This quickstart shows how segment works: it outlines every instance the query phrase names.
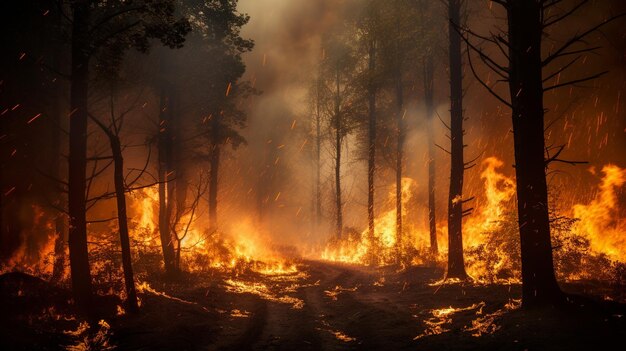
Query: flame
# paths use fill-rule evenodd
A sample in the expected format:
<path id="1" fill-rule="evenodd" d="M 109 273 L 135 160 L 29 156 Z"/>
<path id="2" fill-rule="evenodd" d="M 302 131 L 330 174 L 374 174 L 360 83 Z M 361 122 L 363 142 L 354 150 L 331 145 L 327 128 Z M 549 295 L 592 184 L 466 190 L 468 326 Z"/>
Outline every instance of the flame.
<path id="1" fill-rule="evenodd" d="M 417 340 L 427 336 L 436 335 L 450 331 L 450 329 L 446 329 L 452 322 L 452 315 L 459 312 L 466 311 L 479 310 L 475 313 L 481 314 L 482 310 L 485 305 L 485 302 L 481 302 L 476 304 L 473 304 L 467 307 L 458 308 L 450 307 L 430 310 L 429 312 L 432 316 L 424 320 L 423 321 L 426 327 L 423 333 L 416 336 L 413 340 Z"/>
<path id="2" fill-rule="evenodd" d="M 279 275 L 290 274 L 298 272 L 297 265 L 293 262 L 284 258 L 272 248 L 271 241 L 267 236 L 263 235 L 251 221 L 245 218 L 232 224 L 229 228 L 232 235 L 228 235 L 223 232 L 209 232 L 207 224 L 197 215 L 192 218 L 192 213 L 185 213 L 180 219 L 178 225 L 173 230 L 180 239 L 180 243 L 174 240 L 176 249 L 181 250 L 181 267 L 191 272 L 201 271 L 209 269 L 232 270 L 239 271 L 249 269 L 265 275 Z M 160 241 L 158 221 L 158 209 L 159 205 L 158 188 L 154 186 L 143 189 L 132 203 L 133 208 L 137 218 L 135 230 L 131 231 L 131 235 L 135 241 L 156 249 L 160 248 Z"/>
<path id="3" fill-rule="evenodd" d="M 484 196 L 486 200 L 480 208 L 477 216 L 473 216 L 469 218 L 464 227 L 464 238 L 468 244 L 472 244 L 485 233 L 499 228 L 506 206 L 515 194 L 515 181 L 498 171 L 504 164 L 501 160 L 494 157 L 489 157 L 482 162 L 483 170 L 479 176 L 484 182 Z"/>
<path id="4" fill-rule="evenodd" d="M 587 204 L 575 204 L 572 208 L 573 216 L 579 220 L 574 226 L 574 231 L 586 237 L 590 241 L 591 249 L 598 253 L 604 253 L 614 260 L 626 261 L 626 220 L 619 217 L 616 191 L 626 183 L 626 170 L 614 165 L 605 165 L 602 170 L 603 176 L 597 193 L 594 199 Z"/>
<path id="5" fill-rule="evenodd" d="M 47 215 L 43 208 L 37 205 L 32 205 L 33 221 L 31 228 L 22 232 L 22 240 L 20 245 L 10 258 L 0 266 L 0 274 L 18 270 L 36 276 L 47 278 L 51 276 L 53 271 L 55 242 L 57 237 L 54 225 L 54 219 Z M 38 242 L 31 240 L 25 240 L 28 236 L 33 234 L 33 232 L 42 232 L 46 234 L 43 240 Z"/>
<path id="6" fill-rule="evenodd" d="M 505 164 L 500 160 L 494 157 L 489 157 L 482 162 L 483 169 L 479 178 L 483 180 L 484 198 L 483 202 L 476 205 L 478 209 L 465 221 L 463 232 L 464 246 L 467 252 L 478 252 L 485 253 L 489 256 L 479 255 L 478 259 L 473 260 L 468 256 L 467 271 L 470 276 L 477 280 L 483 280 L 492 274 L 488 272 L 498 272 L 511 265 L 512 253 L 507 250 L 506 241 L 496 241 L 490 240 L 494 234 L 502 229 L 504 218 L 508 208 L 514 206 L 511 202 L 516 190 L 514 179 L 508 177 L 498 170 Z M 518 280 L 508 277 L 509 282 Z"/>
<path id="7" fill-rule="evenodd" d="M 340 240 L 331 241 L 324 249 L 321 255 L 322 259 L 331 261 L 356 264 L 366 264 L 385 265 L 397 263 L 399 257 L 408 257 L 409 253 L 417 249 L 423 249 L 426 245 L 424 232 L 418 231 L 409 225 L 403 226 L 403 240 L 398 240 L 396 229 L 395 183 L 390 190 L 386 207 L 393 207 L 374 219 L 374 233 L 372 241 L 369 236 L 369 230 L 365 229 L 360 233 L 348 233 Z M 405 218 L 407 214 L 407 206 L 416 190 L 416 183 L 413 179 L 404 177 L 401 184 L 402 217 Z M 399 242 L 403 243 L 400 248 Z"/>

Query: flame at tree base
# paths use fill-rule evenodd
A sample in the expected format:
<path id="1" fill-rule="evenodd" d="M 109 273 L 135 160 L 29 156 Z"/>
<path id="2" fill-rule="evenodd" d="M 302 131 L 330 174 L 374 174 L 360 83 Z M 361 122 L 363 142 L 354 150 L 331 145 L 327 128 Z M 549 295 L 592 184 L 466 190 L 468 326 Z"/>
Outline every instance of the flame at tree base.
<path id="1" fill-rule="evenodd" d="M 617 276 L 626 264 L 626 220 L 619 218 L 617 192 L 626 182 L 626 170 L 614 165 L 607 165 L 602 170 L 603 176 L 596 194 L 588 204 L 577 204 L 566 210 L 559 209 L 560 198 L 551 195 L 550 212 L 555 265 L 559 278 L 567 280 L 590 279 L 624 279 Z M 464 221 L 463 237 L 467 272 L 477 282 L 515 283 L 520 281 L 521 264 L 520 260 L 519 231 L 515 206 L 515 180 L 499 171 L 504 162 L 494 157 L 484 159 L 480 177 L 483 181 L 484 191 L 471 216 Z M 390 209 L 375 219 L 375 233 L 371 238 L 367 230 L 348 233 L 342 240 L 331 239 L 319 256 L 324 260 L 354 264 L 380 266 L 396 264 L 420 265 L 434 260 L 445 261 L 447 248 L 444 241 L 440 248 L 442 252 L 438 257 L 430 256 L 428 248 L 428 230 L 409 225 L 403 226 L 403 236 L 400 241 L 396 234 L 396 209 Z M 412 179 L 404 178 L 402 182 L 402 209 L 404 218 L 416 185 Z M 395 204 L 395 185 L 388 198 L 388 204 Z M 445 223 L 439 223 L 438 228 L 446 234 L 447 230 Z"/>

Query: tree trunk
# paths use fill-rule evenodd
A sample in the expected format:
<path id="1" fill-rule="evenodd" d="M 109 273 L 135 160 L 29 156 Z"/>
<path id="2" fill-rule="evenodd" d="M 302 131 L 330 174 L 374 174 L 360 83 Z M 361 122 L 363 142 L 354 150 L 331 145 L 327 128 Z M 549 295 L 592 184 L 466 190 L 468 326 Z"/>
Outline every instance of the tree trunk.
<path id="1" fill-rule="evenodd" d="M 62 93 L 53 94 L 51 104 L 51 121 L 50 125 L 51 133 L 51 162 L 50 173 L 60 180 L 64 179 L 64 173 L 61 166 L 64 162 L 62 147 L 62 138 L 63 134 L 61 126 L 63 126 L 61 109 Z M 64 213 L 57 211 L 55 218 L 55 232 L 54 257 L 53 268 L 51 278 L 51 283 L 58 283 L 63 277 L 65 269 L 66 253 L 67 227 Z M 57 199 L 55 205 L 60 209 L 64 209 L 67 205 L 66 194 L 60 190 L 58 182 L 53 181 L 50 187 L 52 196 Z M 60 42 L 50 41 L 48 50 L 52 50 L 52 64 L 56 70 L 61 71 L 62 54 L 55 48 Z M 55 18 L 55 25 L 61 28 L 63 24 L 63 17 L 58 14 Z"/>
<path id="2" fill-rule="evenodd" d="M 370 80 L 368 88 L 369 121 L 368 130 L 368 216 L 368 232 L 371 255 L 370 260 L 373 265 L 373 255 L 377 250 L 375 243 L 375 223 L 374 198 L 375 194 L 376 138 L 377 119 L 376 116 L 376 88 L 374 85 L 373 77 L 376 64 L 376 50 L 375 43 L 372 39 L 369 44 L 369 65 L 368 69 L 370 74 Z"/>
<path id="3" fill-rule="evenodd" d="M 114 160 L 114 183 L 116 195 L 118 220 L 122 258 L 122 262 L 126 292 L 127 296 L 126 304 L 129 312 L 138 312 L 138 307 L 132 263 L 128 224 L 125 195 L 126 186 L 124 180 L 123 157 L 119 139 L 117 136 L 109 135 L 112 153 Z"/>
<path id="4" fill-rule="evenodd" d="M 342 128 L 340 112 L 340 92 L 339 69 L 336 70 L 336 86 L 335 109 L 335 123 L 336 135 L 335 146 L 336 150 L 335 165 L 335 174 L 336 196 L 336 235 L 337 239 L 341 239 L 342 235 L 343 227 L 342 200 L 341 183 L 341 166 Z"/>
<path id="5" fill-rule="evenodd" d="M 89 54 L 89 2 L 85 1 L 73 3 L 73 16 L 71 49 L 72 57 L 71 72 L 70 125 L 68 195 L 69 223 L 69 244 L 71 279 L 74 298 L 77 304 L 89 317 L 93 317 L 92 288 L 88 254 L 86 219 L 86 157 L 88 106 Z"/>
<path id="6" fill-rule="evenodd" d="M 218 229 L 217 209 L 218 203 L 217 194 L 218 196 L 218 177 L 219 173 L 220 153 L 220 145 L 213 140 L 210 150 L 210 161 L 209 184 L 209 214 L 210 232 L 214 231 Z"/>
<path id="7" fill-rule="evenodd" d="M 428 58 L 424 68 L 424 73 L 425 77 L 424 82 L 425 102 L 427 122 L 428 162 L 428 214 L 429 228 L 430 250 L 433 257 L 438 255 L 438 247 L 436 226 L 435 205 L 435 152 L 433 123 L 434 107 L 434 75 L 432 58 Z"/>
<path id="8" fill-rule="evenodd" d="M 170 172 L 169 162 L 170 154 L 169 149 L 171 141 L 171 137 L 168 99 L 164 91 L 162 92 L 161 99 L 161 105 L 159 117 L 158 151 L 159 165 L 158 173 L 159 189 L 159 230 L 163 255 L 165 272 L 169 275 L 176 274 L 174 244 L 170 228 L 171 217 L 170 188 L 169 176 Z"/>
<path id="9" fill-rule="evenodd" d="M 316 206 L 315 204 L 316 210 L 315 217 L 316 230 L 319 231 L 321 226 L 322 208 L 321 179 L 321 145 L 322 141 L 321 126 L 321 114 L 320 110 L 321 100 L 321 75 L 318 79 L 316 90 L 316 152 L 316 192 L 315 196 Z"/>
<path id="10" fill-rule="evenodd" d="M 448 202 L 448 261 L 447 278 L 467 279 L 467 275 L 465 270 L 464 261 L 462 231 L 463 205 L 462 195 L 464 172 L 463 136 L 462 79 L 461 38 L 454 26 L 460 24 L 460 0 L 449 0 L 448 4 L 449 18 L 449 54 L 450 76 L 450 98 L 451 106 L 450 113 L 451 159 L 450 182 Z M 432 66 L 432 57 L 430 61 Z"/>
<path id="11" fill-rule="evenodd" d="M 563 296 L 555 277 L 552 254 L 548 209 L 548 202 L 544 154 L 545 150 L 541 47 L 542 25 L 541 21 L 542 13 L 541 2 L 524 0 L 509 0 L 508 5 L 508 30 L 510 66 L 510 91 L 512 110 L 519 224 L 521 247 L 522 279 L 522 307 L 529 308 L 544 305 L 554 305 L 562 302 Z"/>
<path id="12" fill-rule="evenodd" d="M 399 70 L 396 74 L 396 104 L 397 134 L 396 157 L 396 241 L 397 249 L 401 252 L 403 237 L 402 228 L 403 230 L 402 219 L 402 184 L 403 152 L 405 135 L 403 103 L 403 90 L 401 74 Z"/>

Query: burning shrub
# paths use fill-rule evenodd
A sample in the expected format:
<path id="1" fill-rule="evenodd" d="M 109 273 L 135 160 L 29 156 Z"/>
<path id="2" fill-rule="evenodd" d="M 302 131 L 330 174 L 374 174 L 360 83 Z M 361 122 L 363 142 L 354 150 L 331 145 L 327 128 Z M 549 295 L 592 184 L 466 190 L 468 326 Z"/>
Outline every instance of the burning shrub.
<path id="1" fill-rule="evenodd" d="M 520 276 L 521 268 L 519 233 L 516 212 L 510 211 L 503 214 L 503 218 L 495 223 L 495 229 L 487 231 L 482 234 L 483 239 L 480 244 L 467 247 L 465 254 L 468 273 L 476 280 L 493 283 L 497 281 L 518 281 Z"/>

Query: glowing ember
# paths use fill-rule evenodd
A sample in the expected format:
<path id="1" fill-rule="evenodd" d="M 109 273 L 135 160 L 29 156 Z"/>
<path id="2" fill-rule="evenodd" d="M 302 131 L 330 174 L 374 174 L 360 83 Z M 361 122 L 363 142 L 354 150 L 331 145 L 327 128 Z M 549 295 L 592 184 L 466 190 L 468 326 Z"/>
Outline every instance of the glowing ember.
<path id="1" fill-rule="evenodd" d="M 226 285 L 226 290 L 230 292 L 242 294 L 247 293 L 256 295 L 266 300 L 279 303 L 290 304 L 293 309 L 300 309 L 304 307 L 304 302 L 300 299 L 283 294 L 285 291 L 278 288 L 275 294 L 266 284 L 259 282 L 248 282 L 240 280 L 229 279 L 225 281 Z"/>
<path id="2" fill-rule="evenodd" d="M 451 307 L 431 310 L 432 317 L 423 321 L 426 326 L 426 328 L 423 333 L 415 337 L 414 340 L 420 339 L 426 336 L 441 334 L 450 330 L 445 328 L 452 323 L 452 315 L 459 312 L 466 311 L 479 310 L 475 313 L 481 314 L 485 303 L 481 302 L 464 308 L 455 308 Z"/>

